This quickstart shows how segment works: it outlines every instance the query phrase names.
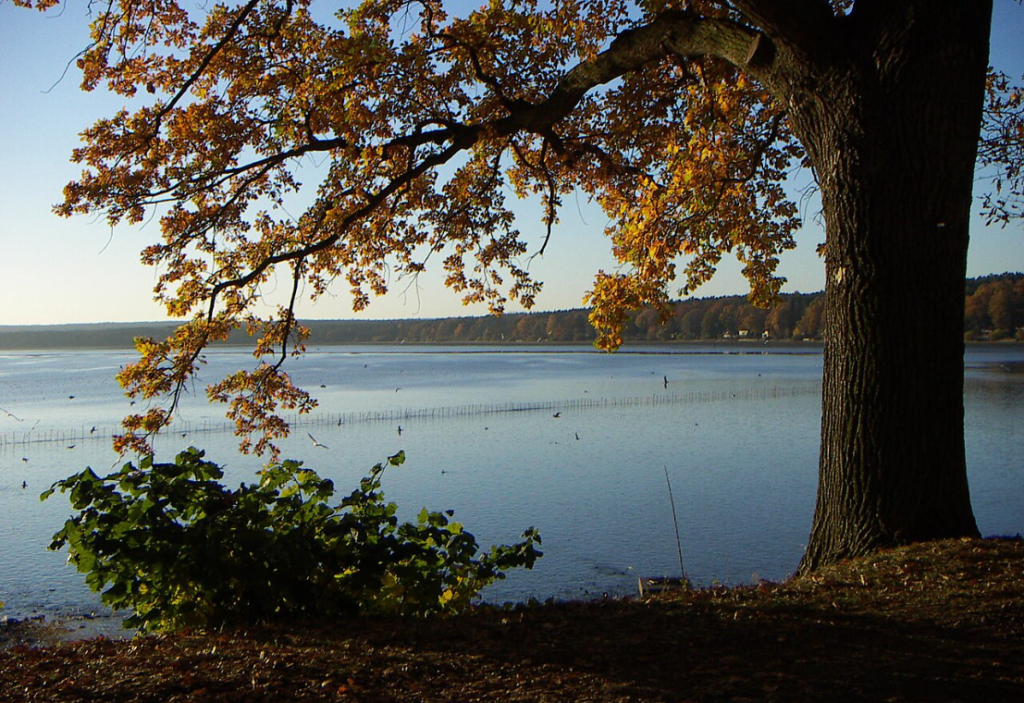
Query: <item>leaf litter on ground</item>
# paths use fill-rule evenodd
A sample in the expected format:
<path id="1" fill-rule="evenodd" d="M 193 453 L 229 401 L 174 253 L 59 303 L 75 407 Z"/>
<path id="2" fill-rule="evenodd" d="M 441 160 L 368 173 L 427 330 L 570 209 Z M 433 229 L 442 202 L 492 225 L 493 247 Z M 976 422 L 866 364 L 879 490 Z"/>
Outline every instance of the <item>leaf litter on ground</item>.
<path id="1" fill-rule="evenodd" d="M 1024 701 L 1024 542 L 1017 538 L 933 542 L 878 552 L 784 582 L 666 592 L 650 598 L 555 603 L 510 609 L 484 607 L 463 615 L 441 619 L 355 618 L 323 623 L 145 637 L 121 641 L 101 638 L 42 646 L 17 642 L 17 635 L 7 631 L 8 647 L 0 653 L 0 701 L 230 702 L 237 701 L 636 701 Z"/>

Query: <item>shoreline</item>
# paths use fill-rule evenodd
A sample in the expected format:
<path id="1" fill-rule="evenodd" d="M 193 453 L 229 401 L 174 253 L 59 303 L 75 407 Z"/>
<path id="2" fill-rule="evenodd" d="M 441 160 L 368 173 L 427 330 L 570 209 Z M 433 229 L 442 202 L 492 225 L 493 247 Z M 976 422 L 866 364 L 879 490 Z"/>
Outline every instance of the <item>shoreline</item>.
<path id="1" fill-rule="evenodd" d="M 949 539 L 881 551 L 781 583 L 668 592 L 653 597 L 553 603 L 507 609 L 488 608 L 445 619 L 356 618 L 336 621 L 139 637 L 122 641 L 102 638 L 43 646 L 20 646 L 0 651 L 0 687 L 6 701 L 58 702 L 113 700 L 123 703 L 204 701 L 211 703 L 260 700 L 393 702 L 411 700 L 446 702 L 480 700 L 645 702 L 658 700 L 733 701 L 738 700 L 859 702 L 869 700 L 931 701 L 1016 700 L 1024 689 L 1024 543 L 1019 539 Z"/>

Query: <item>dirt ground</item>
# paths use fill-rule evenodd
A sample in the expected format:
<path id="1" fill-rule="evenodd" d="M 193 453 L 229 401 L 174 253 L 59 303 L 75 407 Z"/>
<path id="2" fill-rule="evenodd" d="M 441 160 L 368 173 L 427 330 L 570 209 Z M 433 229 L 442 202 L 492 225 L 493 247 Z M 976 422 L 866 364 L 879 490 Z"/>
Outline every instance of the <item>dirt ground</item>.
<path id="1" fill-rule="evenodd" d="M 1024 701 L 1024 541 L 991 539 L 936 542 L 887 551 L 782 584 L 676 592 L 647 599 L 552 604 L 509 611 L 486 609 L 455 618 L 414 621 L 359 619 L 318 626 L 144 637 L 121 641 L 102 638 L 45 646 L 14 642 L 34 637 L 30 628 L 7 627 L 7 647 L 0 652 L 0 701 L 218 702 L 239 701 L 755 701 Z"/>

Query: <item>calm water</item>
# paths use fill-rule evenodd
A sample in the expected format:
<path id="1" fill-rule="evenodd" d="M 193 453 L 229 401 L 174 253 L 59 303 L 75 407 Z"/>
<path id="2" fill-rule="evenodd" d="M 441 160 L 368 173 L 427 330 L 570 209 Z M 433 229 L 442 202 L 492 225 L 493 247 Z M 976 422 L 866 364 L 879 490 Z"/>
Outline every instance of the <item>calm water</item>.
<path id="1" fill-rule="evenodd" d="M 409 456 L 405 467 L 386 473 L 384 491 L 410 519 L 422 507 L 452 510 L 483 545 L 516 540 L 524 527 L 538 526 L 546 555 L 533 571 L 517 573 L 484 593 L 489 601 L 580 597 L 633 592 L 636 575 L 676 575 L 679 564 L 664 471 L 671 476 L 687 573 L 696 581 L 736 583 L 786 577 L 795 567 L 804 548 L 813 510 L 818 446 L 821 358 L 816 347 L 766 348 L 768 353 L 724 353 L 737 347 L 643 348 L 607 356 L 578 348 L 555 350 L 332 348 L 316 351 L 290 366 L 297 383 L 317 392 L 321 408 L 282 444 L 284 457 L 302 459 L 346 493 L 372 465 L 403 448 Z M 54 481 L 90 465 L 101 474 L 116 464 L 105 437 L 129 409 L 112 376 L 131 356 L 130 352 L 42 353 L 0 354 L 0 409 L 0 464 L 0 598 L 8 615 L 80 615 L 99 611 L 98 599 L 60 553 L 47 552 L 48 540 L 71 512 L 62 495 L 41 504 L 37 496 Z M 967 450 L 975 513 L 984 534 L 1024 533 L 1024 374 L 1012 372 L 1024 362 L 1024 348 L 995 346 L 970 348 L 967 359 Z M 263 460 L 239 455 L 218 409 L 195 397 L 181 414 L 188 424 L 158 441 L 158 458 L 166 458 L 190 444 L 207 449 L 208 457 L 228 466 L 228 482 L 249 481 Z M 211 353 L 206 378 L 248 362 L 245 353 Z M 399 417 L 409 411 L 433 411 L 434 417 Z M 329 448 L 314 447 L 307 432 Z"/>

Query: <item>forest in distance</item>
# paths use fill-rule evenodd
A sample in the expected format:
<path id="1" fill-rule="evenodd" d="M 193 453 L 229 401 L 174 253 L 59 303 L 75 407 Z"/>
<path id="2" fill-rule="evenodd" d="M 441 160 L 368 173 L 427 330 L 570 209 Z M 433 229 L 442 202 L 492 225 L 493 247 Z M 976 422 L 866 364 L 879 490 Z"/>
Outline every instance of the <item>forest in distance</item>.
<path id="1" fill-rule="evenodd" d="M 594 341 L 596 334 L 588 320 L 589 311 L 583 308 L 551 312 L 510 313 L 497 317 L 489 315 L 434 319 L 356 320 L 314 320 L 306 322 L 311 330 L 309 345 L 432 343 L 577 343 Z M 690 341 L 732 339 L 821 340 L 824 324 L 824 293 L 783 293 L 772 308 L 757 308 L 742 295 L 688 299 L 675 302 L 669 320 L 661 321 L 657 312 L 648 308 L 632 315 L 623 334 L 625 342 Z M 1024 273 L 1014 272 L 967 279 L 964 328 L 966 341 L 1024 341 Z M 34 326 L 0 326 L 0 350 L 79 348 L 130 348 L 135 337 L 163 338 L 173 330 L 175 322 L 149 322 L 145 323 L 106 323 Z M 237 332 L 227 344 L 250 343 L 244 332 Z"/>

